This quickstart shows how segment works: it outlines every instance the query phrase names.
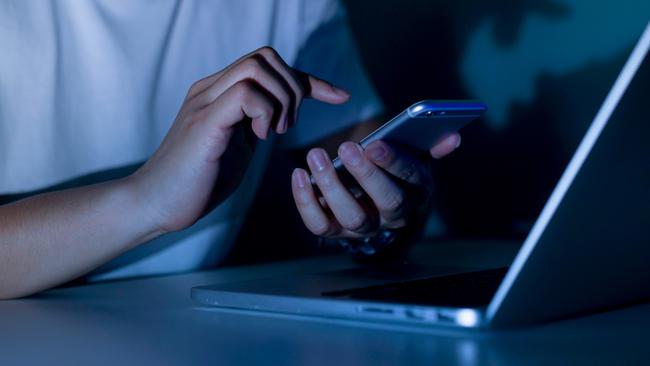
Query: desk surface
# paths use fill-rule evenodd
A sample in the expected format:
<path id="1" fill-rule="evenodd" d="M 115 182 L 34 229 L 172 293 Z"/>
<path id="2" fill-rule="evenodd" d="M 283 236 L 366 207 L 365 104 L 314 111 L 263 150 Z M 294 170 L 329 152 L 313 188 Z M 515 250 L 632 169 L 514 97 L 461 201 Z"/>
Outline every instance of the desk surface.
<path id="1" fill-rule="evenodd" d="M 189 299 L 190 286 L 256 278 L 305 270 L 335 269 L 351 266 L 346 257 L 327 257 L 170 276 L 90 285 L 49 291 L 32 298 L 0 302 L 0 364 L 6 366 L 16 364 L 149 364 L 153 365 L 254 363 L 259 364 L 324 364 L 331 365 L 396 364 L 527 365 L 590 364 L 646 364 L 650 356 L 650 305 L 642 305 L 531 328 L 493 332 L 395 327 L 388 329 L 369 324 L 283 316 L 252 315 L 248 313 L 219 311 L 197 305 Z M 517 248 L 510 243 L 448 243 L 432 247 L 440 264 L 482 265 L 489 266 L 508 263 Z"/>

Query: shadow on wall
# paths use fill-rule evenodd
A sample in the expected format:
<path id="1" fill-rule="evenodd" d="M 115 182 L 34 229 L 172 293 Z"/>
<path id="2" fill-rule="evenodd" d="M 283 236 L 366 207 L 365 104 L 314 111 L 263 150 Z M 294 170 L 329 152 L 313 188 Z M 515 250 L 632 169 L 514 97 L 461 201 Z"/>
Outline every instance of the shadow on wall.
<path id="1" fill-rule="evenodd" d="M 463 146 L 450 157 L 437 162 L 435 172 L 438 185 L 438 208 L 449 235 L 474 237 L 505 236 L 523 237 L 528 231 L 613 82 L 648 19 L 636 13 L 650 6 L 627 0 L 621 6 L 597 5 L 580 0 L 465 1 L 461 2 L 415 0 L 400 1 L 378 0 L 369 5 L 365 2 L 346 0 L 352 28 L 359 44 L 366 67 L 391 115 L 420 99 L 453 99 L 472 98 L 483 99 L 493 106 L 504 105 L 506 109 L 492 108 L 486 118 L 463 129 Z M 610 10 L 628 21 L 616 36 L 607 37 L 611 25 L 600 21 Z M 516 91 L 521 77 L 530 77 L 530 83 L 523 92 L 528 98 L 515 96 L 506 102 L 504 93 Z M 476 44 L 476 38 L 489 41 L 490 45 Z M 479 37 L 488 29 L 487 37 Z"/>

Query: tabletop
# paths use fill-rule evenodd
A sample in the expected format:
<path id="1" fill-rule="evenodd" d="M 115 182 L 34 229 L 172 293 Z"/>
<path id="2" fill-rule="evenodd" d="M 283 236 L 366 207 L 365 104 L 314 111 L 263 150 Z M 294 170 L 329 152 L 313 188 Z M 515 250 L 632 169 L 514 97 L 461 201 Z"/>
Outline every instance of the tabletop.
<path id="1" fill-rule="evenodd" d="M 303 271 L 341 269 L 353 265 L 347 256 L 328 256 L 273 263 L 223 268 L 208 271 L 151 278 L 118 281 L 50 290 L 29 298 L 0 302 L 0 365 L 47 364 L 143 364 L 166 365 L 221 364 L 325 364 L 329 365 L 400 364 L 516 365 L 647 364 L 650 357 L 650 304 L 642 304 L 533 327 L 495 331 L 455 330 L 428 327 L 386 326 L 380 324 L 236 311 L 219 310 L 194 303 L 189 296 L 191 286 L 244 280 Z M 427 246 L 426 251 L 434 262 L 486 267 L 508 263 L 516 252 L 518 244 L 498 242 L 452 242 Z"/>

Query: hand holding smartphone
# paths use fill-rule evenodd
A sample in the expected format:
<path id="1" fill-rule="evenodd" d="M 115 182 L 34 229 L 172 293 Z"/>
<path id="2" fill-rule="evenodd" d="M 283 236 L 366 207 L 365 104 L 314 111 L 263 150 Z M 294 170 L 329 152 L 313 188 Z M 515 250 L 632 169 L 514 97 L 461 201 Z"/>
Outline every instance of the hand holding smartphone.
<path id="1" fill-rule="evenodd" d="M 382 140 L 388 144 L 384 152 L 395 146 L 394 150 L 388 159 L 377 159 L 363 153 L 354 144 L 348 143 L 339 148 L 341 155 L 345 157 L 346 165 L 338 158 L 333 161 L 336 172 L 327 162 L 327 153 L 320 149 L 312 149 L 307 156 L 309 168 L 319 178 L 311 177 L 311 184 L 305 184 L 307 171 L 299 168 L 295 169 L 292 178 L 292 188 L 301 217 L 315 235 L 349 238 L 363 238 L 364 243 L 373 243 L 385 248 L 396 240 L 396 230 L 406 227 L 409 223 L 425 216 L 420 214 L 428 207 L 431 196 L 432 177 L 427 170 L 427 163 L 416 158 L 407 151 L 399 152 L 401 147 L 428 155 L 430 150 L 435 147 L 433 151 L 447 149 L 447 153 L 453 149 L 440 143 L 447 135 L 451 135 L 473 120 L 481 116 L 487 108 L 483 103 L 472 101 L 439 101 L 425 100 L 414 104 L 358 142 L 363 150 L 375 141 Z M 382 239 L 387 232 L 390 239 Z M 399 176 L 400 182 L 392 181 Z"/>

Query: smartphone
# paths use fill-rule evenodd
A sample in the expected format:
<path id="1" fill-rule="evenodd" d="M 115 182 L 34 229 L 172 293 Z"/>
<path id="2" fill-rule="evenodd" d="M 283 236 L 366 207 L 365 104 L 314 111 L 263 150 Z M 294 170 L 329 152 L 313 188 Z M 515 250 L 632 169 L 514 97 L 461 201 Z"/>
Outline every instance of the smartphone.
<path id="1" fill-rule="evenodd" d="M 487 106 L 479 101 L 467 100 L 423 100 L 412 105 L 365 137 L 359 143 L 364 150 L 372 141 L 382 140 L 390 144 L 402 145 L 410 147 L 417 151 L 426 152 L 445 135 L 455 132 L 472 121 L 480 117 L 487 110 Z M 340 169 L 344 166 L 338 157 L 332 161 L 336 169 Z"/>

